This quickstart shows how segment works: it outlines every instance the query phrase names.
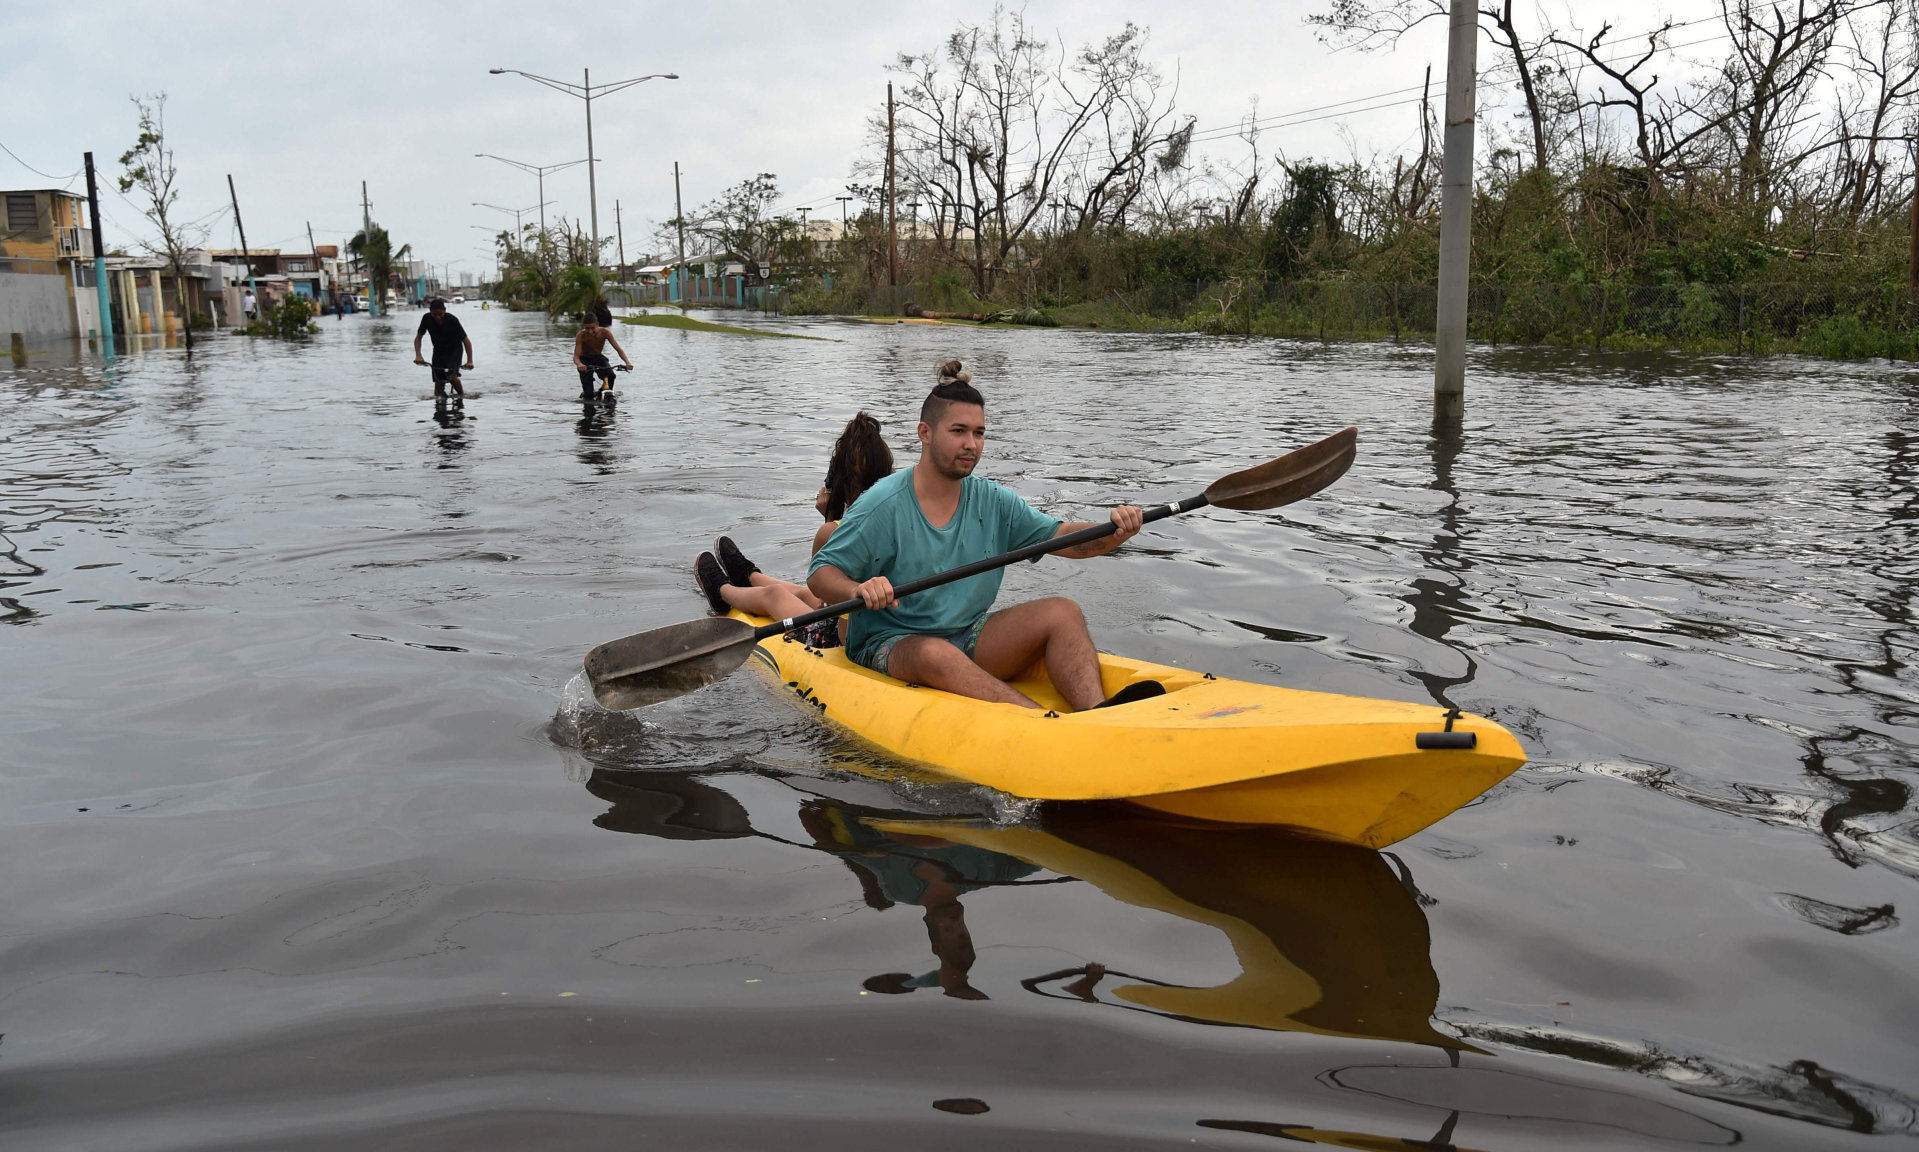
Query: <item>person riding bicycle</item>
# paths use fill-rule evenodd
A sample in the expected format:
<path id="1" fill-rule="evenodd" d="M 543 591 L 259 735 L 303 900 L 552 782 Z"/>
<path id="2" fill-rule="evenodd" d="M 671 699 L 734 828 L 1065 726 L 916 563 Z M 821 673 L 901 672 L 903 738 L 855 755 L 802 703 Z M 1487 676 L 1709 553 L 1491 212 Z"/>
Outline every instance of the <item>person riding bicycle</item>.
<path id="1" fill-rule="evenodd" d="M 464 370 L 470 370 L 474 367 L 472 345 L 459 320 L 446 312 L 444 300 L 436 297 L 429 302 L 427 313 L 422 317 L 413 346 L 415 364 L 428 364 L 421 356 L 421 339 L 430 336 L 433 344 L 431 367 L 435 398 L 443 398 L 446 394 L 446 384 L 451 383 L 455 395 L 464 396 L 460 375 L 462 368 L 459 356 L 464 349 Z"/>
<path id="2" fill-rule="evenodd" d="M 613 368 L 602 350 L 608 342 L 620 356 L 625 367 L 630 371 L 632 363 L 604 321 L 592 312 L 588 312 L 576 337 L 573 360 L 579 374 L 583 400 L 593 400 L 595 395 L 594 376 L 598 375 L 610 390 L 615 377 Z"/>

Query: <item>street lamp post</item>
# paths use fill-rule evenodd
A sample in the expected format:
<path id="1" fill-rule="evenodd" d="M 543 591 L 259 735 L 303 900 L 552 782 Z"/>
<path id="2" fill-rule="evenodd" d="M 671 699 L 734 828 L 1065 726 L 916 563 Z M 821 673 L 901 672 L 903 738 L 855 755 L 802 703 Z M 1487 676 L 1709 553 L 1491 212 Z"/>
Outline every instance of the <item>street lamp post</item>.
<path id="1" fill-rule="evenodd" d="M 548 203 L 544 198 L 543 183 L 545 174 L 588 163 L 585 159 L 541 166 L 484 153 L 475 153 L 476 158 L 491 158 L 536 175 L 540 212 L 541 234 L 545 234 L 544 206 Z"/>
<path id="2" fill-rule="evenodd" d="M 493 210 L 508 214 L 514 215 L 516 222 L 515 236 L 517 244 L 521 238 L 521 216 L 523 212 L 533 210 L 533 206 L 522 209 L 505 207 L 483 202 L 471 202 L 472 206 L 486 207 Z M 536 206 L 541 209 L 543 218 L 543 204 Z"/>
<path id="3" fill-rule="evenodd" d="M 583 68 L 583 81 L 580 86 L 514 69 L 494 68 L 489 70 L 490 74 L 515 74 L 583 100 L 585 104 L 588 153 L 586 160 L 589 174 L 589 191 L 593 268 L 598 269 L 600 243 L 597 221 L 597 199 L 591 117 L 591 102 L 596 95 L 604 96 L 655 78 L 677 80 L 679 75 L 672 73 L 654 74 L 596 86 L 590 83 L 590 70 Z"/>

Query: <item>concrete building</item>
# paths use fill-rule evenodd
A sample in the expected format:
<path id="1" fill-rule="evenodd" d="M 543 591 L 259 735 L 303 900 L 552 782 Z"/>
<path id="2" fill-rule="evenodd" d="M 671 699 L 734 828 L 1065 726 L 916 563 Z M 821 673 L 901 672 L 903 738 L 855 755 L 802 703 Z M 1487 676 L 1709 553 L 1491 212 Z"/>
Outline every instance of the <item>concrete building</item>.
<path id="1" fill-rule="evenodd" d="M 0 192 L 0 205 L 5 206 L 0 229 L 0 341 L 18 331 L 30 347 L 44 347 L 54 342 L 87 338 L 100 329 L 92 256 L 93 242 L 85 198 L 59 189 L 30 189 Z"/>

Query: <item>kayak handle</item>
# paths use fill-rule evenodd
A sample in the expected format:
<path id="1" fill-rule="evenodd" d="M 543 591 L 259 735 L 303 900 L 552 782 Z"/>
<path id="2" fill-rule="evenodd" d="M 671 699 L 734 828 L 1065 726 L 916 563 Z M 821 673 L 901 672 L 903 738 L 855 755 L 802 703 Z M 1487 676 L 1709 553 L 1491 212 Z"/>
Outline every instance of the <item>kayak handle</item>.
<path id="1" fill-rule="evenodd" d="M 1060 535 L 947 571 L 896 586 L 893 591 L 896 599 L 1039 556 L 1103 538 L 1114 533 L 1118 527 L 1110 521 Z M 757 641 L 824 620 L 842 616 L 865 607 L 864 601 L 857 597 L 798 616 L 768 623 L 755 629 L 753 639 Z M 1148 523 L 1209 505 L 1210 499 L 1202 493 L 1176 502 L 1152 506 L 1144 511 L 1142 523 Z"/>

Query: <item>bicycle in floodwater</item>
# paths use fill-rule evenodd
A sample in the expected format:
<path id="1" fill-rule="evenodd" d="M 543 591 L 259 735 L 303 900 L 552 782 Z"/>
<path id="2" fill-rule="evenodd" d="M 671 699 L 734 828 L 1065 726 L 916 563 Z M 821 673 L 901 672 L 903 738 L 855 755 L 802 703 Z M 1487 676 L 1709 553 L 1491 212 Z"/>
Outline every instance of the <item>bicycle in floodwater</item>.
<path id="1" fill-rule="evenodd" d="M 615 390 L 616 373 L 631 372 L 631 365 L 617 365 L 599 364 L 593 366 L 589 371 L 599 379 L 597 389 L 589 381 L 582 390 L 581 401 L 585 404 L 603 406 L 609 408 L 616 406 L 619 394 Z"/>

